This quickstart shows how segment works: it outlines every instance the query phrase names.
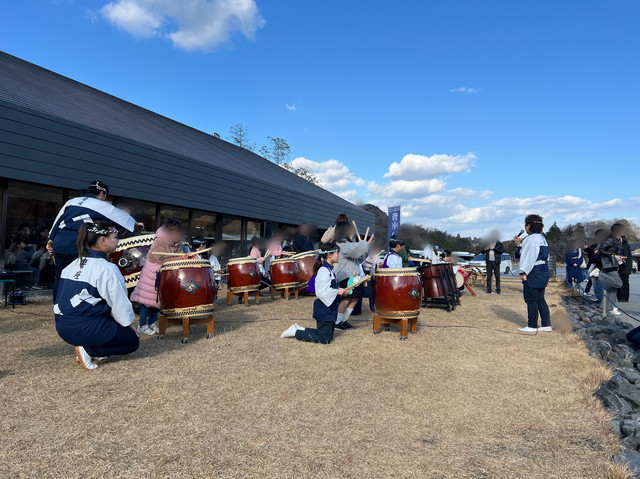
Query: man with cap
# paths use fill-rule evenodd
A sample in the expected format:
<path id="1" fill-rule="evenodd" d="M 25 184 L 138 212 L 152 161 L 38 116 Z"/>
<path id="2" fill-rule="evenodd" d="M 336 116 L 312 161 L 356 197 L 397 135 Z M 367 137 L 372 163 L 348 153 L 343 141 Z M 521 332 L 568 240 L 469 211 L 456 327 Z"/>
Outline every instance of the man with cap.
<path id="1" fill-rule="evenodd" d="M 135 221 L 130 215 L 106 202 L 109 189 L 103 181 L 94 181 L 89 184 L 86 195 L 68 200 L 59 212 L 49 233 L 49 243 L 47 248 L 51 254 L 55 254 L 55 278 L 53 292 L 53 298 L 55 302 L 59 280 L 63 269 L 76 259 L 78 255 L 76 243 L 79 228 L 84 223 L 94 223 L 99 220 L 114 224 L 116 228 L 133 231 L 135 226 Z"/>
<path id="2" fill-rule="evenodd" d="M 403 262 L 402 258 L 399 254 L 400 251 L 404 249 L 404 241 L 396 238 L 392 236 L 390 239 L 389 246 L 390 250 L 384 258 L 382 266 L 384 268 L 391 268 L 395 269 L 399 268 L 403 268 Z"/>

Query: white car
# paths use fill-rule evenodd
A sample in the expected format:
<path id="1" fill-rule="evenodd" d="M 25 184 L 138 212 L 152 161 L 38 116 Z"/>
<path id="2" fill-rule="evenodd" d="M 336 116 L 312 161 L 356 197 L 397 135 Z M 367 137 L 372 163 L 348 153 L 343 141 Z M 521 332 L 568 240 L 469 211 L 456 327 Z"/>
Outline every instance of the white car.
<path id="1" fill-rule="evenodd" d="M 501 267 L 500 271 L 504 274 L 510 274 L 512 270 L 512 260 L 511 255 L 507 253 L 503 253 L 501 257 Z M 486 267 L 486 258 L 484 254 L 478 254 L 469 262 L 469 266 L 482 267 Z"/>

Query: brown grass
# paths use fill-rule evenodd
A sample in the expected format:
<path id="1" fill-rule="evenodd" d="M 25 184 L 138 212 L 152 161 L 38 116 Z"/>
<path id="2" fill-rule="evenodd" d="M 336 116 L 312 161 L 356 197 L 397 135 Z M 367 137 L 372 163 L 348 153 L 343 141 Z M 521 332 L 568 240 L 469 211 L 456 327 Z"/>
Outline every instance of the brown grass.
<path id="1" fill-rule="evenodd" d="M 417 478 L 442 479 L 517 478 L 539 479 L 594 478 L 624 479 L 624 470 L 608 461 L 619 445 L 606 425 L 607 415 L 590 391 L 611 374 L 588 355 L 580 342 L 558 333 L 531 335 L 515 334 L 517 327 L 525 324 L 525 309 L 515 281 L 507 282 L 503 296 L 464 296 L 462 306 L 452 313 L 433 309 L 422 310 L 420 331 L 402 343 L 396 330 L 373 336 L 368 312 L 355 322 L 358 329 L 339 334 L 330 346 L 305 344 L 278 336 L 294 320 L 310 326 L 311 297 L 289 302 L 265 300 L 261 306 L 221 306 L 217 313 L 217 337 L 204 340 L 204 327 L 193 327 L 193 341 L 183 346 L 176 328 L 161 342 L 145 336 L 138 352 L 126 358 L 109 360 L 94 371 L 83 371 L 73 360 L 72 348 L 57 338 L 48 303 L 0 311 L 0 438 L 0 477 L 53 478 Z"/>

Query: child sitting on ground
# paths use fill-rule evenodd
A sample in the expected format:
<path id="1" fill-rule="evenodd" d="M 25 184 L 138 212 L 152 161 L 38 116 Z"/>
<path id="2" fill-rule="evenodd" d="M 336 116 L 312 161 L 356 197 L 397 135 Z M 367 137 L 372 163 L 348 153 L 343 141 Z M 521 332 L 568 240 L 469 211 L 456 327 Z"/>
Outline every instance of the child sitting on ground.
<path id="1" fill-rule="evenodd" d="M 325 344 L 329 344 L 333 339 L 339 304 L 342 298 L 346 294 L 346 290 L 339 287 L 333 269 L 339 258 L 339 246 L 334 243 L 328 243 L 320 253 L 314 266 L 315 278 L 315 293 L 317 297 L 313 304 L 313 317 L 317 323 L 316 329 L 302 327 L 295 323 L 281 334 L 282 338 L 294 337 L 301 341 Z"/>

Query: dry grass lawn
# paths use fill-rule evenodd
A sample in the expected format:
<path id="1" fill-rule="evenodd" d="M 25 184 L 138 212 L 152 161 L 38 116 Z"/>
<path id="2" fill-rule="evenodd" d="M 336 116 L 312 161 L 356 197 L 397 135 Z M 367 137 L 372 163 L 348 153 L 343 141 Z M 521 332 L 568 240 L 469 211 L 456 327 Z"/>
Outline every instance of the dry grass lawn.
<path id="1" fill-rule="evenodd" d="M 55 331 L 49 303 L 0 311 L 0 478 L 407 478 L 454 479 L 509 478 L 548 479 L 624 477 L 613 473 L 608 460 L 619 448 L 606 423 L 606 415 L 589 391 L 610 373 L 588 356 L 579 339 L 559 332 L 535 335 L 512 334 L 525 323 L 522 297 L 515 294 L 466 296 L 456 312 L 423 309 L 418 333 L 402 343 L 396 330 L 372 335 L 369 311 L 355 321 L 358 329 L 341 333 L 330 346 L 308 344 L 278 337 L 294 320 L 308 326 L 312 298 L 290 301 L 266 299 L 260 306 L 220 306 L 217 312 L 217 337 L 204 340 L 204 326 L 194 327 L 190 344 L 179 343 L 180 329 L 172 329 L 162 342 L 145 336 L 138 352 L 126 358 L 109 360 L 93 372 L 82 370 L 73 359 L 72 348 L 61 341 Z M 517 292 L 515 281 L 504 290 Z"/>

